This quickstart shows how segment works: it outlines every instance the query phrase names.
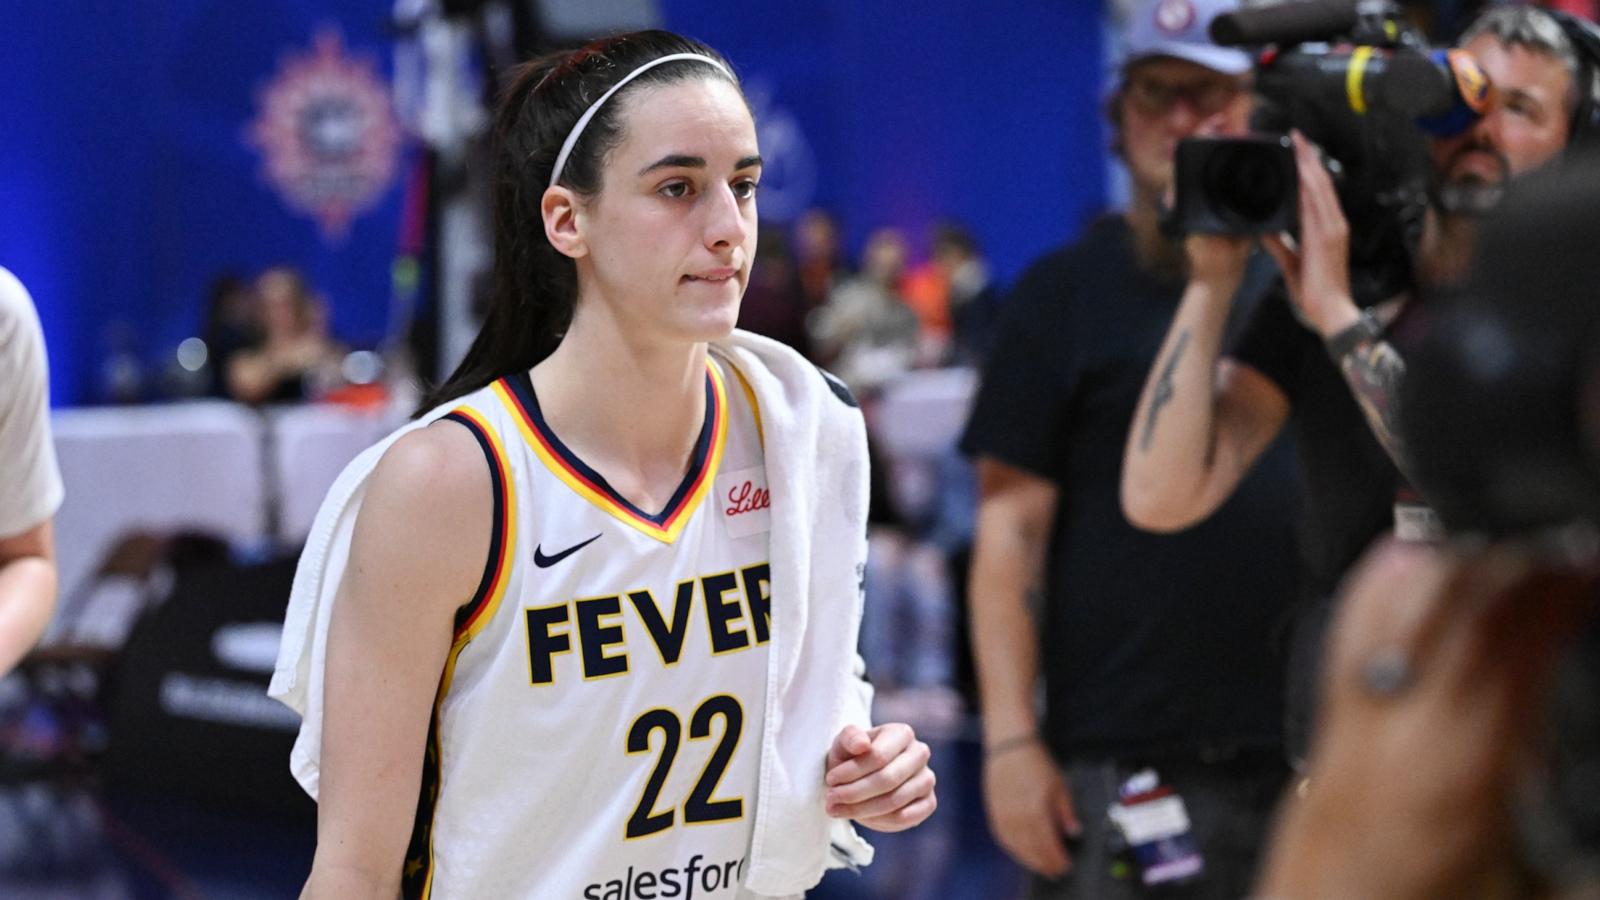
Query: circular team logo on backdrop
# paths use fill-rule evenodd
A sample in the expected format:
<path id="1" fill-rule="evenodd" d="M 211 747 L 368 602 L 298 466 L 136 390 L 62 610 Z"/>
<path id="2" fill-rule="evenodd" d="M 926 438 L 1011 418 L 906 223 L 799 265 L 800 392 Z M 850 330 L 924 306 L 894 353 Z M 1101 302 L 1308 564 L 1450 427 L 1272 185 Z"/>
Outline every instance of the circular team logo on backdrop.
<path id="1" fill-rule="evenodd" d="M 288 207 L 316 219 L 325 240 L 343 239 L 353 218 L 372 208 L 395 182 L 401 138 L 388 87 L 376 73 L 372 61 L 348 56 L 337 29 L 319 31 L 310 52 L 286 55 L 274 77 L 258 92 L 256 117 L 249 129 L 248 139 L 263 155 L 264 177 Z"/>
<path id="2" fill-rule="evenodd" d="M 1154 13 L 1156 25 L 1163 31 L 1169 34 L 1176 34 L 1188 28 L 1195 21 L 1195 9 L 1189 0 L 1167 0 L 1157 5 Z"/>

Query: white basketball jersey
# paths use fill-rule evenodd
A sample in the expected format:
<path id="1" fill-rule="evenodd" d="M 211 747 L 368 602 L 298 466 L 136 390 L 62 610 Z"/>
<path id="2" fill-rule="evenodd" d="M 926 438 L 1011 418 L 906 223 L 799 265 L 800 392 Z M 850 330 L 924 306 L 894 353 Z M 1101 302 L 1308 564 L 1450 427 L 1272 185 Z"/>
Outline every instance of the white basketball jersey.
<path id="1" fill-rule="evenodd" d="M 720 360 L 707 364 L 707 413 L 691 467 L 664 511 L 635 509 L 548 429 L 525 372 L 466 396 L 448 416 L 472 430 L 490 461 L 495 514 L 491 552 L 478 593 L 461 610 L 434 711 L 415 829 L 404 872 L 406 897 L 637 900 L 735 897 L 746 866 L 755 808 L 769 650 L 768 502 L 757 408 L 739 373 Z"/>

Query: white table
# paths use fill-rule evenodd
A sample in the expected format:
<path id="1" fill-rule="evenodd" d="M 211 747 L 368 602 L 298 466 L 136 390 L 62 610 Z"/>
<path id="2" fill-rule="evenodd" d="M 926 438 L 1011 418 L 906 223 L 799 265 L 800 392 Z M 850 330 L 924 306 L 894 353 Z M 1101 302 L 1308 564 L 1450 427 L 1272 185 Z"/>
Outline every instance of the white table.
<path id="1" fill-rule="evenodd" d="M 239 543 L 265 538 L 265 494 L 262 460 L 262 421 L 258 415 L 238 405 L 218 400 L 171 405 L 58 410 L 53 416 L 52 427 L 66 491 L 65 500 L 54 521 L 62 595 L 71 594 L 92 574 L 118 539 L 132 530 L 200 529 Z"/>
<path id="2" fill-rule="evenodd" d="M 885 454 L 892 457 L 908 457 L 937 455 L 955 446 L 969 414 L 978 383 L 978 373 L 971 368 L 954 367 L 941 369 L 912 370 L 887 385 L 871 418 L 872 434 Z"/>
<path id="3" fill-rule="evenodd" d="M 279 499 L 276 536 L 284 545 L 297 545 L 307 538 L 316 513 L 326 493 L 348 462 L 404 422 L 398 415 L 379 411 L 364 411 L 335 406 L 297 406 L 280 408 L 269 413 L 271 444 L 270 456 L 273 466 L 267 474 L 275 481 L 269 487 Z"/>

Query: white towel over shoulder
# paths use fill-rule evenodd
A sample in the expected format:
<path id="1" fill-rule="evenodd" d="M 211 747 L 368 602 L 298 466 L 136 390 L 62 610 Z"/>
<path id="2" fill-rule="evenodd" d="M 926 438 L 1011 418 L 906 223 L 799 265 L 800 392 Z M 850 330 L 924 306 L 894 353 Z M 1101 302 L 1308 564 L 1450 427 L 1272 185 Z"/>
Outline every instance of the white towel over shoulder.
<path id="1" fill-rule="evenodd" d="M 855 652 L 861 613 L 861 579 L 865 564 L 868 469 L 864 423 L 845 389 L 792 350 L 765 338 L 737 331 L 711 348 L 732 363 L 748 381 L 760 408 L 772 509 L 770 556 L 773 622 L 758 799 L 746 888 L 760 895 L 782 897 L 810 890 L 828 867 L 869 864 L 873 850 L 848 825 L 825 814 L 823 775 L 826 751 L 844 724 L 868 725 L 871 694 Z M 390 445 L 405 433 L 428 424 L 450 410 L 448 403 L 403 427 L 357 457 L 339 477 L 321 506 L 296 571 L 270 694 L 302 715 L 302 725 L 290 759 L 292 773 L 312 797 L 318 796 L 323 686 L 328 626 L 368 477 Z"/>

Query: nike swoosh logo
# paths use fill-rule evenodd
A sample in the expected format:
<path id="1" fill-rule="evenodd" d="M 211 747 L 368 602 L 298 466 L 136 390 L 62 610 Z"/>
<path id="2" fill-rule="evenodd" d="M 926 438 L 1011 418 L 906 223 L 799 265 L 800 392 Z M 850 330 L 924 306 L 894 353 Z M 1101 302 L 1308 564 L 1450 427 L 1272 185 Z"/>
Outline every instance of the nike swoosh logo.
<path id="1" fill-rule="evenodd" d="M 557 553 L 547 556 L 543 554 L 541 546 L 536 545 L 534 556 L 535 565 L 540 568 L 546 568 L 556 564 L 599 538 L 602 534 L 597 534 L 592 537 Z"/>

